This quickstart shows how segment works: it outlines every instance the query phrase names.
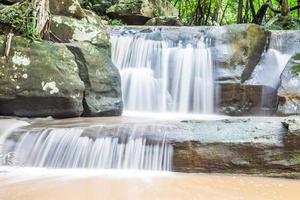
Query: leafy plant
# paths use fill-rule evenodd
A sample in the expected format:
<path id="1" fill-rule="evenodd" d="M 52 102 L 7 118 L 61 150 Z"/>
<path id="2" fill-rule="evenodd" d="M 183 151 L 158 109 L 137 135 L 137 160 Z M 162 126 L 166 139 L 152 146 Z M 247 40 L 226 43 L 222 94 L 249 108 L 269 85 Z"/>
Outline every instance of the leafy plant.
<path id="1" fill-rule="evenodd" d="M 9 32 L 13 32 L 17 34 L 24 35 L 31 38 L 35 38 L 39 36 L 38 35 L 35 29 L 36 21 L 34 17 L 33 16 L 33 9 L 31 1 L 22 1 L 21 3 L 17 3 L 10 6 L 3 7 L 0 11 L 0 30 L 2 33 Z"/>

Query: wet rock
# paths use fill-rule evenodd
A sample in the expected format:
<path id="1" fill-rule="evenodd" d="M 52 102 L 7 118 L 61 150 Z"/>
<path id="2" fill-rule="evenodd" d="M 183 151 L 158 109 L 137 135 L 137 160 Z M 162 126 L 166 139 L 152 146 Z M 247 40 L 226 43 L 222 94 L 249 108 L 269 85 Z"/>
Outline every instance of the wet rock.
<path id="1" fill-rule="evenodd" d="M 296 116 L 292 116 L 292 117 L 287 118 L 282 122 L 285 127 L 286 127 L 288 131 L 286 136 L 285 139 L 285 143 L 287 147 L 292 148 L 300 149 L 300 117 Z"/>
<path id="2" fill-rule="evenodd" d="M 207 121 L 197 121 L 187 122 L 184 129 L 180 131 L 179 136 L 175 139 L 176 136 L 169 136 L 174 140 L 171 140 L 173 145 L 173 170 L 177 172 L 204 173 L 231 173 L 254 174 L 266 176 L 286 177 L 293 178 L 299 178 L 300 172 L 299 152 L 296 147 L 287 148 L 287 143 L 283 142 L 288 133 L 286 128 L 281 124 L 282 119 L 278 118 L 267 118 L 258 117 L 252 118 L 229 119 L 209 122 Z"/>
<path id="3" fill-rule="evenodd" d="M 218 85 L 218 90 L 217 102 L 218 112 L 228 115 L 232 116 L 253 115 L 273 115 L 276 111 L 276 89 L 267 86 L 257 85 L 252 85 L 233 83 L 223 83 Z"/>
<path id="4" fill-rule="evenodd" d="M 121 19 L 127 23 L 127 24 L 138 25 L 142 25 L 152 18 L 162 16 L 178 16 L 178 10 L 169 2 L 165 0 L 120 0 L 118 3 L 110 7 L 107 11 L 108 16 L 109 16 L 114 19 Z"/>
<path id="5" fill-rule="evenodd" d="M 65 46 L 44 41 L 40 42 L 33 42 L 27 39 L 20 37 L 13 37 L 10 53 L 8 57 L 1 57 L 0 62 L 0 115 L 11 115 L 25 117 L 44 117 L 48 116 L 59 117 L 71 117 L 80 116 L 83 111 L 82 100 L 84 86 L 78 74 L 78 68 L 73 55 Z M 0 36 L 0 52 L 4 51 L 6 37 Z"/>
<path id="6" fill-rule="evenodd" d="M 262 55 L 267 46 L 267 43 L 270 32 L 263 29 L 259 26 L 251 24 L 246 25 L 235 25 L 222 27 L 215 29 L 211 31 L 211 37 L 216 38 L 217 42 L 215 45 L 217 47 L 213 49 L 212 54 L 214 61 L 218 67 L 217 72 L 217 80 L 221 82 L 242 83 L 249 79 L 252 73 L 256 66 L 259 62 Z"/>
<path id="7" fill-rule="evenodd" d="M 161 17 L 156 17 L 151 19 L 147 21 L 145 25 L 148 26 L 183 26 L 183 24 L 178 17 L 174 16 L 170 17 L 166 17 L 165 16 Z"/>
<path id="8" fill-rule="evenodd" d="M 50 10 L 51 14 L 55 15 L 59 15 L 73 17 L 80 19 L 81 19 L 86 16 L 85 15 L 84 11 L 77 0 L 50 0 L 49 2 Z"/>
<path id="9" fill-rule="evenodd" d="M 279 99 L 277 114 L 280 115 L 291 115 L 300 114 L 300 53 L 297 53 L 290 59 L 284 71 L 281 76 L 281 83 L 280 87 L 278 91 L 278 101 Z"/>
<path id="10" fill-rule="evenodd" d="M 106 15 L 106 10 L 110 7 L 115 3 L 117 3 L 117 1 L 115 0 L 91 0 L 87 1 L 81 0 L 79 1 L 83 8 L 90 9 L 91 9 L 96 13 L 101 16 Z"/>
<path id="11" fill-rule="evenodd" d="M 83 102 L 84 110 L 83 116 L 117 116 L 122 114 L 123 105 L 122 102 L 121 88 L 120 77 L 118 69 L 113 65 L 110 59 L 108 49 L 97 46 L 87 43 L 72 43 L 67 45 L 71 52 L 75 55 L 77 64 L 78 64 L 80 77 L 85 85 L 85 90 Z"/>

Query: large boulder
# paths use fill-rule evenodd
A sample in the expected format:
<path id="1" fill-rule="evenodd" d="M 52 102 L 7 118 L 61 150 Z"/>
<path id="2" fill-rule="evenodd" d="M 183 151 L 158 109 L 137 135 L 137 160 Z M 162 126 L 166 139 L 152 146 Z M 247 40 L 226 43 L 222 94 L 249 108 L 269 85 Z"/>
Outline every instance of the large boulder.
<path id="1" fill-rule="evenodd" d="M 84 85 L 78 74 L 78 69 L 74 55 L 70 52 L 66 46 L 43 41 L 44 42 L 33 42 L 27 39 L 20 37 L 15 37 L 12 41 L 9 57 L 2 57 L 0 60 L 0 115 L 12 115 L 24 117 L 44 117 L 48 116 L 59 117 L 69 117 L 80 116 L 83 111 L 82 101 L 84 88 Z M 6 37 L 0 36 L 0 52 L 4 52 Z"/>
<path id="2" fill-rule="evenodd" d="M 60 16 L 54 15 L 51 19 L 51 24 L 50 28 L 51 32 L 51 39 L 58 42 L 70 42 L 74 41 L 83 42 L 90 42 L 94 44 L 100 44 L 104 46 L 109 46 L 109 36 L 99 17 L 91 13 L 84 18 L 80 20 L 73 18 L 65 16 Z"/>
<path id="3" fill-rule="evenodd" d="M 110 116 L 121 115 L 123 107 L 122 101 L 120 77 L 118 69 L 113 65 L 109 56 L 109 52 L 107 49 L 93 45 L 89 43 L 72 43 L 67 45 L 71 52 L 75 55 L 76 59 L 79 69 L 79 73 L 81 78 L 85 84 L 85 91 L 84 98 L 83 102 L 84 110 L 83 116 Z"/>
<path id="4" fill-rule="evenodd" d="M 178 16 L 178 11 L 171 3 L 166 0 L 120 0 L 118 3 L 110 7 L 107 11 L 108 16 L 115 19 L 121 19 L 125 21 L 126 23 L 134 25 L 142 25 L 152 18 L 162 16 Z"/>
<path id="5" fill-rule="evenodd" d="M 252 24 L 245 25 L 235 25 L 220 27 L 216 28 L 211 31 L 211 36 L 216 42 L 214 49 L 213 47 L 212 56 L 214 61 L 217 66 L 217 76 L 216 78 L 218 82 L 242 83 L 249 79 L 252 73 L 259 62 L 263 53 L 267 46 L 270 33 L 259 26 Z"/>
<path id="6" fill-rule="evenodd" d="M 80 19 L 82 19 L 85 15 L 84 11 L 77 0 L 50 0 L 49 3 L 50 9 L 50 13 L 54 15 L 61 15 L 73 17 Z"/>
<path id="7" fill-rule="evenodd" d="M 281 76 L 281 83 L 280 87 L 278 91 L 278 102 L 279 100 L 277 113 L 280 115 L 291 115 L 300 114 L 300 53 L 296 53 L 289 61 L 284 71 Z"/>

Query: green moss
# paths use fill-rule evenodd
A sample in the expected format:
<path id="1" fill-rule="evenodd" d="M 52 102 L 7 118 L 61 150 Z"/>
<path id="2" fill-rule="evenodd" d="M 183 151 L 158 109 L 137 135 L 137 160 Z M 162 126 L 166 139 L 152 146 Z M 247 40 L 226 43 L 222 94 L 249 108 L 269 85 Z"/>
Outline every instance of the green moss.
<path id="1" fill-rule="evenodd" d="M 292 72 L 292 73 L 297 74 L 299 75 L 300 73 L 300 64 L 296 64 L 298 65 L 295 65 L 291 68 Z"/>
<path id="2" fill-rule="evenodd" d="M 285 158 L 283 154 L 278 154 L 273 157 L 274 161 L 278 161 L 285 160 Z"/>
<path id="3" fill-rule="evenodd" d="M 300 53 L 298 54 L 297 54 L 294 56 L 293 57 L 294 60 L 300 60 Z"/>
<path id="4" fill-rule="evenodd" d="M 252 162 L 254 161 L 252 156 L 248 154 L 246 154 L 243 158 L 244 160 L 250 163 L 254 163 Z"/>
<path id="5" fill-rule="evenodd" d="M 292 162 L 298 165 L 300 165 L 300 154 L 295 154 L 297 155 L 293 155 L 293 157 L 289 160 Z"/>

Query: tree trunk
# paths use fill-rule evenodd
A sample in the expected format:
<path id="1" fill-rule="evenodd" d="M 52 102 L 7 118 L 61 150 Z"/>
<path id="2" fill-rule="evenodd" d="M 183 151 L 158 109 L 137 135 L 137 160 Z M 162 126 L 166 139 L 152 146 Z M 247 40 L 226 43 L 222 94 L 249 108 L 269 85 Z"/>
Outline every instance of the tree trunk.
<path id="1" fill-rule="evenodd" d="M 242 23 L 243 21 L 243 0 L 239 0 L 238 5 L 237 19 L 237 23 Z"/>
<path id="2" fill-rule="evenodd" d="M 287 16 L 289 12 L 288 0 L 281 0 L 281 15 L 283 16 Z"/>
<path id="3" fill-rule="evenodd" d="M 33 16 L 35 20 L 36 24 L 35 25 L 35 29 L 38 35 L 42 38 L 48 35 L 49 31 L 49 17 L 50 19 L 49 12 L 49 0 L 32 0 L 33 8 Z"/>

